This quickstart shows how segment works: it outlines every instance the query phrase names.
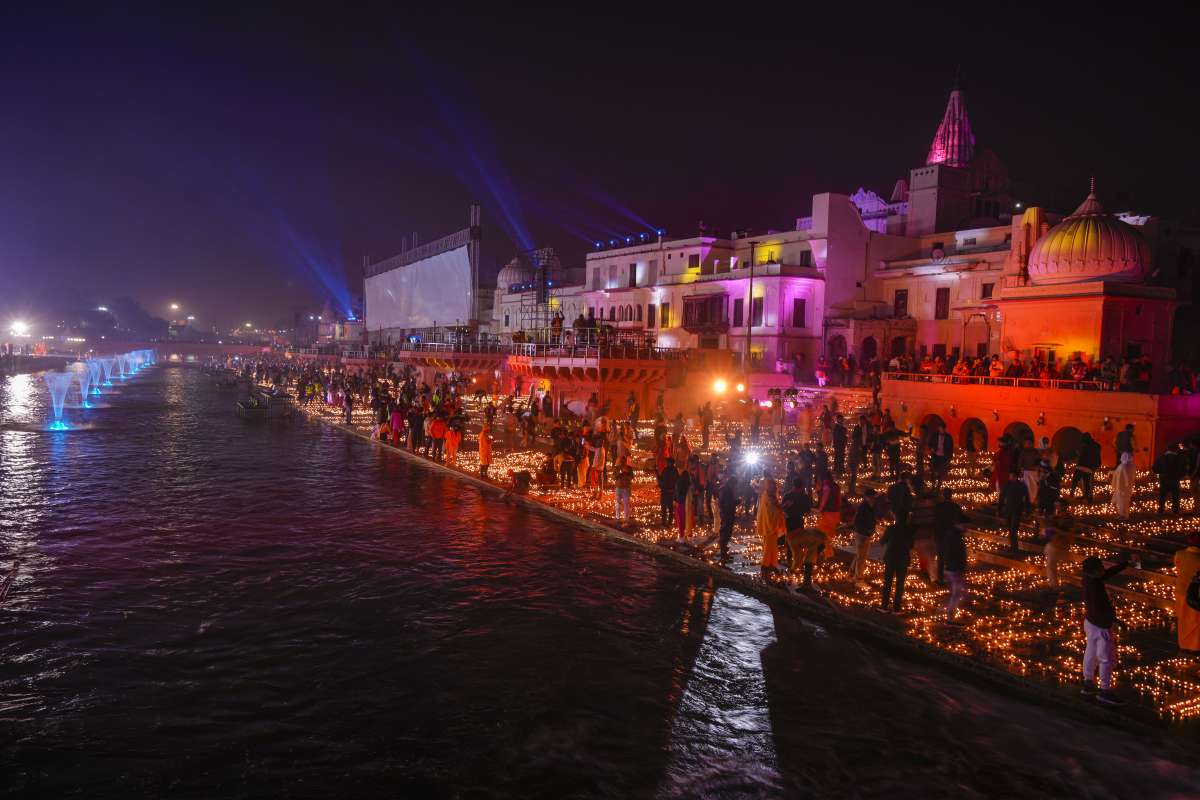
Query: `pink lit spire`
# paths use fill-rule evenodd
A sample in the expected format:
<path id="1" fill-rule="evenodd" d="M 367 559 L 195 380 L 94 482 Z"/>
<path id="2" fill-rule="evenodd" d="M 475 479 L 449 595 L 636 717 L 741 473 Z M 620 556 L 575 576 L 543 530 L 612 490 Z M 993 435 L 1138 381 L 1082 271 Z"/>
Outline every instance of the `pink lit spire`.
<path id="1" fill-rule="evenodd" d="M 943 119 L 932 142 L 927 159 L 927 165 L 942 164 L 957 167 L 967 166 L 973 158 L 975 141 L 972 133 L 961 90 L 956 86 L 950 95 Z"/>

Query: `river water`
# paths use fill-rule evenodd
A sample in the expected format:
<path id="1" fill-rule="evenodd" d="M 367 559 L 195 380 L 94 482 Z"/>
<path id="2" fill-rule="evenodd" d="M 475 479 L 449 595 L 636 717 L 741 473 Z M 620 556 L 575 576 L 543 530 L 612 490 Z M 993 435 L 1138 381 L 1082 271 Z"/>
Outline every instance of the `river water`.
<path id="1" fill-rule="evenodd" d="M 613 545 L 312 422 L 249 424 L 232 415 L 233 399 L 193 368 L 163 366 L 142 374 L 86 417 L 86 431 L 32 433 L 19 429 L 44 420 L 45 390 L 25 375 L 0 382 L 0 568 L 22 564 L 12 594 L 0 608 L 0 792 L 13 796 L 77 797 L 1032 797 L 1195 797 L 1200 790 L 1192 737 L 1139 736 L 1012 698 L 802 620 L 790 606 L 774 607 L 676 564 Z"/>

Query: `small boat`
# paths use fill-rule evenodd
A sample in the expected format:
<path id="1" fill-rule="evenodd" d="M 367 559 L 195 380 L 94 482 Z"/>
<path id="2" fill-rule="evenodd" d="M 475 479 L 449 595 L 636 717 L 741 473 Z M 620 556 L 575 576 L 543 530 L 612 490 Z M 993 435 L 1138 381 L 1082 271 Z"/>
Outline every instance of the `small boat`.
<path id="1" fill-rule="evenodd" d="M 235 411 L 242 419 L 257 420 L 274 419 L 290 417 L 295 411 L 291 396 L 284 393 L 274 394 L 262 391 L 256 387 L 251 387 L 250 392 L 235 403 Z"/>
<path id="2" fill-rule="evenodd" d="M 3 581 L 0 585 L 0 603 L 7 599 L 16 577 L 20 563 L 14 562 L 13 566 Z"/>

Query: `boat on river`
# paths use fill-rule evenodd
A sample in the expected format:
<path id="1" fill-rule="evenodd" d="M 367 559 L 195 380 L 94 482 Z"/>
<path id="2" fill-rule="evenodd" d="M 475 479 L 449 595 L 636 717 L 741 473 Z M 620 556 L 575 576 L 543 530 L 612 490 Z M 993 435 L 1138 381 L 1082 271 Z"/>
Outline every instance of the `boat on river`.
<path id="1" fill-rule="evenodd" d="M 235 412 L 240 418 L 257 421 L 290 417 L 296 410 L 291 396 L 283 392 L 266 391 L 247 382 L 243 382 L 244 391 L 235 404 Z"/>

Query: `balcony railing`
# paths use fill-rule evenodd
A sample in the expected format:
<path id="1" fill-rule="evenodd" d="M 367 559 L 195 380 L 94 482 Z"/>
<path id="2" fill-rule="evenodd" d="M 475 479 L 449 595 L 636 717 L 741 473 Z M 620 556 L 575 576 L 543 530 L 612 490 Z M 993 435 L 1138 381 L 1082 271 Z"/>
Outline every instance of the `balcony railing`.
<path id="1" fill-rule="evenodd" d="M 997 386 L 1020 388 L 1041 388 L 1098 391 L 1111 391 L 1117 388 L 1117 384 L 1095 380 L 1049 379 L 1030 377 L 1015 378 L 1011 377 L 965 376 L 949 374 L 898 372 L 885 371 L 884 377 L 893 380 L 902 380 L 943 384 Z"/>

